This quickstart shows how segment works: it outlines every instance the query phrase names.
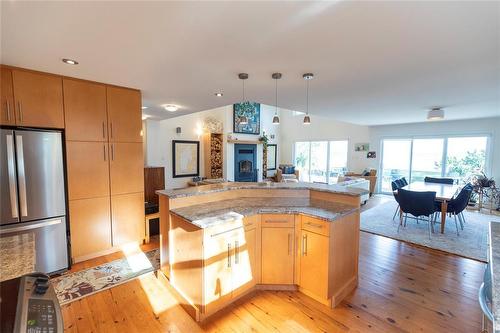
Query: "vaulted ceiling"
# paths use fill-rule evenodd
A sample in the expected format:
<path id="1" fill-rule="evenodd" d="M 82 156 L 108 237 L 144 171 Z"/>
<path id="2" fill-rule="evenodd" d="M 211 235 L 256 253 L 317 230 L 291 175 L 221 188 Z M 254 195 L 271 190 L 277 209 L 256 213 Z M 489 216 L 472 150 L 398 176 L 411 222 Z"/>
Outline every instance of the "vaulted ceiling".
<path id="1" fill-rule="evenodd" d="M 445 106 L 446 119 L 465 119 L 500 115 L 500 2 L 458 1 L 386 1 L 363 2 L 351 1 L 313 2 L 119 2 L 44 2 L 1 1 L 1 63 L 138 88 L 143 91 L 143 104 L 149 107 L 144 112 L 158 117 L 165 118 L 227 105 L 241 100 L 242 86 L 237 76 L 240 71 L 251 75 L 246 84 L 248 99 L 271 105 L 275 103 L 273 72 L 284 73 L 279 83 L 279 105 L 284 108 L 301 111 L 305 110 L 305 86 L 302 74 L 310 71 L 316 75 L 310 83 L 310 112 L 353 123 L 370 125 L 424 121 L 428 107 Z M 174 113 L 163 111 L 162 104 L 177 104 L 181 109 Z M 60 58 L 73 58 L 81 63 L 76 66 L 64 65 Z M 225 94 L 218 98 L 213 94 L 220 91 Z"/>

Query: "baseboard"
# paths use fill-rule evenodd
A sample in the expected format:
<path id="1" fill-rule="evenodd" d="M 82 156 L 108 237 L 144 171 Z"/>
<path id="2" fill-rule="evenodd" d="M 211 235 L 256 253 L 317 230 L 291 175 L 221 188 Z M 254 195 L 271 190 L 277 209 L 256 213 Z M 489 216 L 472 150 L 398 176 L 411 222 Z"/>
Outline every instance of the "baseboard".
<path id="1" fill-rule="evenodd" d="M 331 307 L 333 308 L 340 304 L 342 300 L 356 288 L 358 284 L 358 277 L 354 276 L 346 283 L 332 296 L 331 303 Z"/>

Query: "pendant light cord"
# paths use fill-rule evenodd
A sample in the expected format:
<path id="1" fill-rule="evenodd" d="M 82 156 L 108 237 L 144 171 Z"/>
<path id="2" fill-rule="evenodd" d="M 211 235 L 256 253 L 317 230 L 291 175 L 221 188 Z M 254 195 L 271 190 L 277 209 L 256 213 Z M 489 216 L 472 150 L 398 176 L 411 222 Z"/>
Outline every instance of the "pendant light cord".
<path id="1" fill-rule="evenodd" d="M 277 115 L 278 107 L 278 81 L 279 80 L 275 79 L 275 100 L 276 104 L 275 115 Z"/>
<path id="2" fill-rule="evenodd" d="M 308 115 L 308 111 L 309 95 L 309 80 L 307 80 L 306 85 L 306 115 Z"/>
<path id="3" fill-rule="evenodd" d="M 242 103 L 245 103 L 245 83 L 244 85 L 245 80 L 243 78 L 242 82 L 243 90 L 243 99 Z"/>

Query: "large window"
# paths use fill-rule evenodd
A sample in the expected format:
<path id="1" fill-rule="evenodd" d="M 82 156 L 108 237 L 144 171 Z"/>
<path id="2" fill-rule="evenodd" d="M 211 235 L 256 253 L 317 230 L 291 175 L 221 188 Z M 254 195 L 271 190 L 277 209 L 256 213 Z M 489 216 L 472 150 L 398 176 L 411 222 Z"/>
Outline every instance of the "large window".
<path id="1" fill-rule="evenodd" d="M 339 174 L 344 173 L 347 169 L 348 140 L 340 140 L 336 141 L 327 141 L 295 142 L 294 158 L 295 164 L 300 172 L 300 180 L 308 182 L 331 183 L 335 183 Z"/>
<path id="2" fill-rule="evenodd" d="M 459 183 L 467 181 L 471 175 L 486 171 L 487 159 L 488 136 L 478 136 L 476 137 L 460 137 L 426 138 L 384 139 L 382 143 L 382 171 L 381 192 L 391 192 L 391 182 L 397 178 L 406 177 L 410 182 L 423 181 L 426 176 L 433 177 L 452 177 Z"/>

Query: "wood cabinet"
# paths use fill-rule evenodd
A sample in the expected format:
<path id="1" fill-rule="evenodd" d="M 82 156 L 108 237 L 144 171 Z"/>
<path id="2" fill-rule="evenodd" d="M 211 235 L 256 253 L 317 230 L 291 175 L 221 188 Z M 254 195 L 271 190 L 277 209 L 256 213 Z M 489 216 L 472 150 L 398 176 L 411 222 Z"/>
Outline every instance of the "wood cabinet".
<path id="1" fill-rule="evenodd" d="M 143 191 L 138 193 L 135 193 L 111 196 L 111 210 L 112 232 L 112 246 L 118 246 L 144 239 L 145 230 L 144 223 L 145 219 L 144 206 L 144 195 Z"/>
<path id="2" fill-rule="evenodd" d="M 301 244 L 300 249 L 301 253 L 300 264 L 300 287 L 309 293 L 311 293 L 319 298 L 326 300 L 328 299 L 328 269 L 329 241 L 329 237 L 303 229 L 301 233 Z"/>
<path id="3" fill-rule="evenodd" d="M 69 201 L 71 240 L 72 257 L 78 261 L 85 260 L 87 256 L 111 249 L 110 197 L 101 197 L 95 198 Z"/>
<path id="4" fill-rule="evenodd" d="M 245 293 L 256 285 L 260 283 L 261 277 L 261 269 L 260 232 L 260 214 L 243 218 L 244 232 L 239 235 L 241 237 L 237 240 L 238 244 L 234 246 L 236 251 L 235 258 L 239 259 L 235 261 L 235 267 L 233 275 L 233 298 Z"/>
<path id="5" fill-rule="evenodd" d="M 107 99 L 107 109 L 109 133 L 109 138 L 110 142 L 142 142 L 142 138 L 141 134 L 142 128 L 142 122 L 136 120 L 141 118 L 141 95 L 140 91 L 126 88 L 108 86 L 106 89 Z"/>
<path id="6" fill-rule="evenodd" d="M 78 80 L 69 79 L 63 78 L 64 105 L 66 132 L 66 139 L 80 141 L 98 141 L 103 142 L 107 141 L 107 122 L 106 99 L 106 87 L 102 84 Z"/>
<path id="7" fill-rule="evenodd" d="M 1 66 L 0 71 L 0 109 L 0 125 L 15 125 L 16 118 L 14 106 L 13 84 L 12 81 L 12 71 L 9 69 Z"/>
<path id="8" fill-rule="evenodd" d="M 63 96 L 62 85 L 62 78 L 59 76 L 29 71 L 25 70 L 13 69 L 12 73 L 16 115 L 16 124 L 22 126 L 38 127 L 57 128 L 64 128 Z"/>
<path id="9" fill-rule="evenodd" d="M 262 216 L 262 237 L 261 241 L 262 255 L 262 270 L 261 283 L 266 284 L 294 284 L 294 226 L 290 226 L 290 216 L 293 222 L 293 215 L 283 214 L 266 214 Z"/>
<path id="10" fill-rule="evenodd" d="M 107 143 L 97 142 L 89 142 L 67 141 L 66 145 L 68 180 L 68 192 L 69 200 L 100 197 L 105 196 L 109 196 L 110 192 L 109 183 L 109 155 Z"/>
<path id="11" fill-rule="evenodd" d="M 111 193 L 113 195 L 144 191 L 143 154 L 143 147 L 142 143 L 110 143 L 110 171 Z"/>

